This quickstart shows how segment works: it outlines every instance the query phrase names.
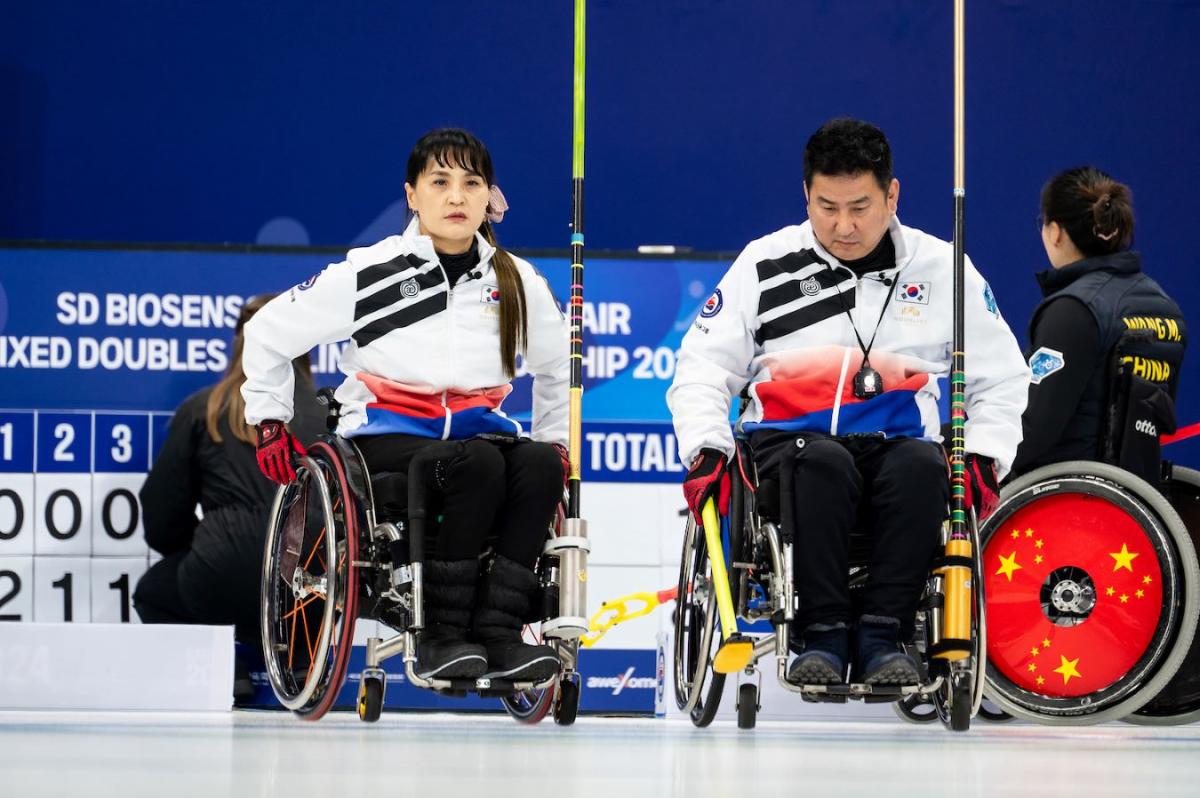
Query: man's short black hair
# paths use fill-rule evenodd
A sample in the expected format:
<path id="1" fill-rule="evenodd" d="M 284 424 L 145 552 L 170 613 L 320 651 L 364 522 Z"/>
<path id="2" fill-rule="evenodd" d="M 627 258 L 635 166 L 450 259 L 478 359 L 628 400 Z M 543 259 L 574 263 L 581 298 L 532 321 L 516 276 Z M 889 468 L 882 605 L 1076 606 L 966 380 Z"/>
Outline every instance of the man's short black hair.
<path id="1" fill-rule="evenodd" d="M 841 176 L 870 172 L 878 184 L 885 192 L 889 189 L 893 176 L 892 154 L 887 138 L 879 128 L 866 122 L 850 118 L 837 118 L 824 123 L 809 139 L 805 148 L 803 164 L 805 186 L 811 188 L 814 175 Z"/>

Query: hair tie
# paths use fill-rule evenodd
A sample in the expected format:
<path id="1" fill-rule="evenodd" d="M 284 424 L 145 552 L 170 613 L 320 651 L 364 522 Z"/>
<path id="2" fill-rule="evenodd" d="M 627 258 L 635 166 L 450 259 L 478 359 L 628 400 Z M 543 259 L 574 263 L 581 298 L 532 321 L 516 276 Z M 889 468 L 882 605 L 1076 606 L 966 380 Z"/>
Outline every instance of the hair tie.
<path id="1" fill-rule="evenodd" d="M 1100 239 L 1106 242 L 1110 241 L 1118 235 L 1120 229 L 1114 229 L 1110 232 L 1106 234 L 1102 234 L 1098 232 L 1098 230 L 1094 228 L 1093 231 L 1096 236 Z"/>
<path id="2" fill-rule="evenodd" d="M 490 223 L 498 223 L 502 221 L 509 206 L 504 195 L 498 185 L 492 184 L 489 190 L 489 199 L 487 209 L 487 218 Z"/>

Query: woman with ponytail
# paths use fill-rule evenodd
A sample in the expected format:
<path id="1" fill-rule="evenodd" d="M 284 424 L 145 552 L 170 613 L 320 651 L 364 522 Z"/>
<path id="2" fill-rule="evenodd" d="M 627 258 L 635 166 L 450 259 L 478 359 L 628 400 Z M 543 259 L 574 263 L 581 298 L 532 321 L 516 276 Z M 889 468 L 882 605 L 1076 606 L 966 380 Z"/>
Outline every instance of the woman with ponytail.
<path id="1" fill-rule="evenodd" d="M 276 487 L 259 473 L 256 462 L 255 429 L 244 422 L 244 403 L 239 390 L 245 381 L 242 361 L 245 323 L 275 295 L 249 298 L 238 315 L 227 371 L 219 382 L 188 397 L 175 411 L 165 440 L 139 493 L 148 545 L 163 556 L 138 582 L 133 597 L 134 607 L 144 623 L 234 624 L 237 641 L 259 648 L 259 588 L 265 532 Z M 307 443 L 324 429 L 324 410 L 316 399 L 307 352 L 286 365 L 293 379 L 295 412 L 290 434 Z M 241 661 L 235 691 L 240 698 L 253 692 Z"/>
<path id="2" fill-rule="evenodd" d="M 1186 326 L 1179 308 L 1156 282 L 1142 272 L 1140 254 L 1129 249 L 1135 236 L 1131 189 L 1093 166 L 1065 170 L 1048 181 L 1041 193 L 1040 235 L 1051 267 L 1037 275 L 1044 296 L 1031 321 L 1027 357 L 1033 376 L 1014 473 L 1025 472 L 1042 465 L 1072 460 L 1101 460 L 1121 466 L 1151 480 L 1159 478 L 1158 436 L 1175 430 L 1173 402 L 1186 344 Z"/>
<path id="3" fill-rule="evenodd" d="M 346 377 L 335 396 L 343 408 L 337 432 L 355 440 L 371 472 L 405 472 L 417 452 L 439 441 L 453 441 L 452 452 L 436 462 L 434 473 L 442 513 L 433 558 L 424 561 L 426 625 L 417 645 L 417 672 L 421 677 L 541 680 L 556 673 L 560 664 L 551 648 L 524 644 L 520 633 L 540 587 L 533 569 L 563 490 L 567 433 L 568 339 L 566 321 L 545 280 L 531 265 L 500 248 L 493 229 L 509 207 L 496 183 L 491 156 L 481 140 L 462 129 L 439 129 L 419 139 L 408 158 L 405 189 L 411 220 L 403 234 L 357 250 L 266 306 L 247 328 L 245 397 L 247 422 L 258 427 L 260 468 L 282 485 L 294 477 L 295 456 L 303 452 L 282 425 L 292 416 L 289 359 L 321 343 L 350 339 L 339 364 Z M 534 378 L 531 431 L 500 410 L 518 370 L 518 355 Z M 487 537 L 495 537 L 494 551 L 481 569 Z"/>

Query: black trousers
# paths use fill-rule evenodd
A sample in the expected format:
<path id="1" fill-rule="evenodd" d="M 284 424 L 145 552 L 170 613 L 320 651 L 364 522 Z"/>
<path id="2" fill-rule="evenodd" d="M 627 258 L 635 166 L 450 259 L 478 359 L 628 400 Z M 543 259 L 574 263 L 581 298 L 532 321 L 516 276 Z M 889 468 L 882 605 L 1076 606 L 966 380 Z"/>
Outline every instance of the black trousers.
<path id="1" fill-rule="evenodd" d="M 228 507 L 210 512 L 196 529 L 190 548 L 167 556 L 149 569 L 137 583 L 131 600 L 143 623 L 191 623 L 235 626 L 235 638 L 258 649 L 262 645 L 259 624 L 259 597 L 264 541 L 269 512 L 267 507 L 248 508 Z"/>
<path id="2" fill-rule="evenodd" d="M 528 567 L 532 567 L 545 544 L 548 526 L 563 495 L 563 470 L 560 455 L 552 445 L 524 440 L 503 442 L 481 439 L 454 441 L 454 454 L 435 463 L 435 488 L 440 495 L 442 520 L 437 535 L 437 558 L 445 561 L 475 558 L 482 552 L 489 536 L 495 536 L 495 552 Z M 371 472 L 406 472 L 414 456 L 423 448 L 443 441 L 401 434 L 389 434 L 354 438 Z"/>
<path id="3" fill-rule="evenodd" d="M 799 601 L 798 632 L 813 624 L 852 624 L 857 615 L 899 619 L 903 630 L 910 630 L 929 565 L 939 542 L 939 534 L 950 492 L 945 456 L 939 444 L 916 439 L 836 438 L 818 435 L 760 431 L 751 440 L 760 474 L 777 472 L 783 447 L 798 446 L 794 475 L 795 534 L 794 565 Z M 851 529 L 870 534 L 869 576 L 859 607 L 853 607 L 848 580 Z"/>

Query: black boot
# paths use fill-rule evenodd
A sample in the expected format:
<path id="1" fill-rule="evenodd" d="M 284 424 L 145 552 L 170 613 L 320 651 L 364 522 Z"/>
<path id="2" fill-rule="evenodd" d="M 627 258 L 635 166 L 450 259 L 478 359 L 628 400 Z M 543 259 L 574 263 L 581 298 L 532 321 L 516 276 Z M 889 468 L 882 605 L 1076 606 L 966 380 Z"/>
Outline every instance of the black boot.
<path id="1" fill-rule="evenodd" d="M 510 680 L 541 681 L 554 676 L 559 670 L 560 662 L 554 650 L 547 646 L 526 644 L 522 638 L 522 631 L 538 593 L 538 578 L 532 570 L 497 554 L 482 582 L 480 596 L 472 627 L 472 639 L 485 645 L 489 667 L 484 677 Z"/>
<path id="2" fill-rule="evenodd" d="M 867 684 L 905 686 L 918 684 L 921 678 L 917 661 L 901 650 L 899 643 L 899 619 L 880 616 L 863 616 L 859 622 L 856 635 L 855 681 Z"/>
<path id="3" fill-rule="evenodd" d="M 452 561 L 426 561 L 423 570 L 424 600 L 424 629 L 418 634 L 416 672 L 419 677 L 449 679 L 453 678 L 474 679 L 483 674 L 488 667 L 484 647 L 468 641 L 467 637 L 472 608 L 474 604 L 480 564 L 476 559 Z"/>
<path id="4" fill-rule="evenodd" d="M 803 650 L 790 666 L 787 673 L 788 680 L 796 684 L 815 685 L 840 684 L 844 682 L 845 664 L 848 658 L 849 632 L 844 623 L 832 624 L 813 624 L 806 628 L 802 634 Z"/>

